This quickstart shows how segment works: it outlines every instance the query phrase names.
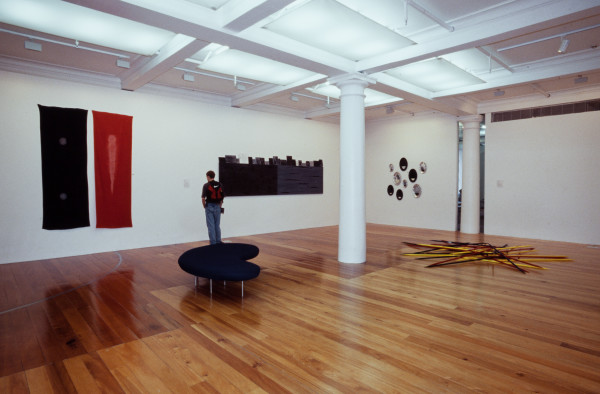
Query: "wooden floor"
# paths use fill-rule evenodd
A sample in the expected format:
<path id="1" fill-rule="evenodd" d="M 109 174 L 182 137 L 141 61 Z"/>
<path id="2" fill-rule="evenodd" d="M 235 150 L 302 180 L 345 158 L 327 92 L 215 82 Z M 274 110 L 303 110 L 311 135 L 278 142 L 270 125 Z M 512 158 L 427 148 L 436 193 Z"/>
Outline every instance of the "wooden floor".
<path id="1" fill-rule="evenodd" d="M 487 392 L 600 393 L 600 249 L 586 245 L 454 233 L 378 225 L 368 225 L 368 255 L 366 264 L 342 264 L 337 262 L 337 226 L 235 238 L 226 241 L 253 243 L 261 249 L 254 261 L 263 268 L 258 278 L 245 282 L 243 299 L 239 282 L 214 283 L 211 298 L 206 279 L 195 290 L 193 277 L 180 270 L 176 260 L 183 251 L 206 243 L 183 244 L 24 263 L 0 265 L 0 393 L 81 393 L 294 392 L 301 393 L 360 392 Z M 495 244 L 533 245 L 538 253 L 567 255 L 575 261 L 542 263 L 549 269 L 522 274 L 513 269 L 480 264 L 425 268 L 426 263 L 401 254 L 412 251 L 401 242 L 426 242 L 433 239 L 491 242 Z"/>

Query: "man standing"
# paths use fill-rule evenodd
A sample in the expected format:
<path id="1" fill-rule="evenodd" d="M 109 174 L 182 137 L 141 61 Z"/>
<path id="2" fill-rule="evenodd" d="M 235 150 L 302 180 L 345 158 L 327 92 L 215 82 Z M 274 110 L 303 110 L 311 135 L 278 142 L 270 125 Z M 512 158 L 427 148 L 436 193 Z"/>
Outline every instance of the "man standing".
<path id="1" fill-rule="evenodd" d="M 224 196 L 223 188 L 221 184 L 214 180 L 215 176 L 215 172 L 211 170 L 206 173 L 207 180 L 208 182 L 203 185 L 202 194 L 202 204 L 205 209 L 206 221 L 208 229 L 210 244 L 221 243 L 220 216 L 221 218 L 222 207 Z"/>

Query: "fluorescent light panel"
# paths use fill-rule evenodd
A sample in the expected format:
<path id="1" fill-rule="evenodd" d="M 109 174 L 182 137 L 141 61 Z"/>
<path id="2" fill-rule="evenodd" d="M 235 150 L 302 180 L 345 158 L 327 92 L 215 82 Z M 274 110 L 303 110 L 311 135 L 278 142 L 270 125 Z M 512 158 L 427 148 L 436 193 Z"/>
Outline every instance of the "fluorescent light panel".
<path id="1" fill-rule="evenodd" d="M 222 6 L 230 0 L 185 0 L 187 1 L 210 9 L 215 10 L 219 9 Z"/>
<path id="2" fill-rule="evenodd" d="M 230 49 L 228 46 L 224 46 L 216 43 L 210 43 L 201 50 L 193 55 L 191 58 L 193 62 L 200 64 L 207 61 L 210 57 L 215 56 Z"/>
<path id="3" fill-rule="evenodd" d="M 371 20 L 343 5 L 333 0 L 313 0 L 285 14 L 264 26 L 264 28 L 273 32 L 351 60 L 357 61 L 412 45 L 412 41 Z"/>
<path id="4" fill-rule="evenodd" d="M 468 70 L 472 73 L 476 75 L 490 72 L 490 64 L 492 69 L 503 68 L 493 59 L 490 60 L 490 56 L 483 53 L 475 48 L 465 50 L 446 54 L 439 56 L 448 61 L 454 65 L 464 70 Z"/>
<path id="5" fill-rule="evenodd" d="M 403 100 L 403 99 L 393 96 L 374 90 L 366 88 L 365 91 L 365 106 L 372 106 L 385 104 L 393 102 L 397 102 Z"/>
<path id="6" fill-rule="evenodd" d="M 0 5 L 0 21 L 6 23 L 49 34 L 148 56 L 152 55 L 174 37 L 174 33 L 83 7 L 57 0 L 1 0 Z"/>
<path id="7" fill-rule="evenodd" d="M 481 79 L 454 65 L 446 60 L 441 58 L 435 58 L 399 67 L 385 72 L 398 79 L 430 91 L 436 92 L 478 84 L 485 83 Z"/>
<path id="8" fill-rule="evenodd" d="M 412 7 L 406 4 L 405 0 L 379 0 L 375 1 L 355 0 L 336 0 L 339 2 L 369 18 L 381 25 L 385 26 L 391 30 L 401 34 L 413 32 L 427 28 L 436 25 L 434 21 Z M 404 19 L 408 15 L 408 20 Z"/>
<path id="9" fill-rule="evenodd" d="M 214 43 L 195 54 L 192 58 L 195 62 L 200 63 L 197 68 L 229 75 L 233 75 L 258 81 L 270 83 L 278 85 L 288 85 L 308 77 L 315 76 L 314 72 L 309 71 L 255 55 L 221 46 Z"/>

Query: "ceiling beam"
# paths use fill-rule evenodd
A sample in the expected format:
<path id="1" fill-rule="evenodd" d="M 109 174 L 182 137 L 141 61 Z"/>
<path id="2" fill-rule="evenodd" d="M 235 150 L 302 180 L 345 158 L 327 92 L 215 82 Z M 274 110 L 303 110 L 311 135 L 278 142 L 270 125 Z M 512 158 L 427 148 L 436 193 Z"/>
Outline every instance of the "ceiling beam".
<path id="1" fill-rule="evenodd" d="M 535 90 L 543 95 L 548 98 L 551 97 L 551 94 L 547 91 L 543 89 L 536 83 L 533 83 L 529 85 Z"/>
<path id="2" fill-rule="evenodd" d="M 449 25 L 445 21 L 434 14 L 418 3 L 414 0 L 405 0 L 407 5 L 410 5 L 422 14 L 432 20 L 452 33 L 455 29 L 454 26 Z"/>
<path id="3" fill-rule="evenodd" d="M 494 55 L 489 51 L 481 47 L 477 47 L 476 49 L 484 55 L 489 57 L 489 59 L 494 61 L 501 66 L 506 70 L 512 73 L 514 70 L 507 64 L 497 56 Z M 490 66 L 490 73 L 491 71 L 491 64 Z"/>
<path id="4" fill-rule="evenodd" d="M 112 88 L 117 89 L 120 87 L 120 80 L 115 76 L 80 70 L 47 64 L 16 59 L 16 58 L 0 55 L 0 70 L 24 74 L 34 75 L 42 77 L 92 85 Z"/>
<path id="5" fill-rule="evenodd" d="M 307 119 L 316 119 L 322 117 L 324 117 L 335 114 L 339 114 L 341 110 L 341 108 L 340 104 L 336 104 L 331 106 L 331 108 L 326 108 L 326 107 L 308 111 L 306 111 L 304 117 Z"/>
<path id="6" fill-rule="evenodd" d="M 432 93 L 431 98 L 472 93 L 478 91 L 486 90 L 527 83 L 530 83 L 572 74 L 585 73 L 598 69 L 598 57 L 597 50 L 590 49 L 582 53 L 560 55 L 559 60 L 552 58 L 533 64 L 525 64 L 517 66 L 512 66 L 515 72 L 508 76 L 490 79 L 486 83 Z"/>
<path id="7" fill-rule="evenodd" d="M 239 107 L 249 106 L 279 95 L 296 90 L 302 89 L 308 86 L 312 86 L 325 81 L 327 79 L 322 75 L 314 75 L 316 76 L 309 77 L 289 85 L 276 85 L 266 84 L 263 86 L 254 88 L 250 90 L 236 94 L 232 101 L 232 106 Z"/>
<path id="8" fill-rule="evenodd" d="M 189 37 L 184 35 L 178 34 L 163 47 L 158 54 L 149 59 L 142 64 L 136 65 L 121 77 L 121 88 L 124 90 L 135 90 L 146 84 L 181 63 L 187 58 L 191 56 L 210 43 Z"/>

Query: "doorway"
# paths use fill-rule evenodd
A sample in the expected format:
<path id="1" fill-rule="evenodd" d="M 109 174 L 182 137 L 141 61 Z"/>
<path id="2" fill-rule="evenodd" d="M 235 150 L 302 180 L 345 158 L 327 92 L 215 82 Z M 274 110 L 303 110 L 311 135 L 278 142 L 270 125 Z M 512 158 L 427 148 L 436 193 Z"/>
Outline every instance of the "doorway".
<path id="1" fill-rule="evenodd" d="M 485 120 L 485 115 L 483 115 L 480 125 L 480 141 L 479 143 L 480 155 L 480 224 L 479 232 L 484 234 L 484 219 L 485 197 L 484 193 L 485 187 L 485 133 L 486 129 Z M 456 231 L 460 231 L 461 219 L 462 189 L 462 167 L 463 163 L 462 159 L 463 155 L 463 127 L 461 122 L 457 122 L 458 132 L 458 171 L 457 194 L 457 212 Z"/>

